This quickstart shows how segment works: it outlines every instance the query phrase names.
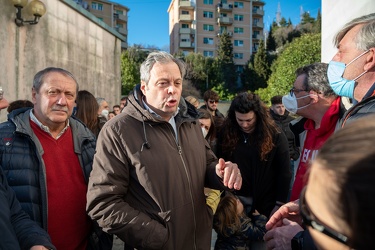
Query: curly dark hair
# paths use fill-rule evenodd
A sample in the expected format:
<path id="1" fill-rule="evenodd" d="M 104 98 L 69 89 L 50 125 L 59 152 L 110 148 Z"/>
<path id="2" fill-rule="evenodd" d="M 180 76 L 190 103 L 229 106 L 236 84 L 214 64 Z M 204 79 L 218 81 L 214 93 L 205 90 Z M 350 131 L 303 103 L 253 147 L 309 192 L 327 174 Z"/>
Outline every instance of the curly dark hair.
<path id="1" fill-rule="evenodd" d="M 274 134 L 279 133 L 276 125 L 270 116 L 268 109 L 256 94 L 249 92 L 241 92 L 233 100 L 228 111 L 228 114 L 223 124 L 222 131 L 221 131 L 223 140 L 222 143 L 222 152 L 231 154 L 234 150 L 238 142 L 241 137 L 242 131 L 236 119 L 235 111 L 244 114 L 254 111 L 256 117 L 256 123 L 255 128 L 251 135 L 256 146 L 260 149 L 260 157 L 262 161 L 266 160 L 267 154 L 274 148 L 273 137 Z"/>

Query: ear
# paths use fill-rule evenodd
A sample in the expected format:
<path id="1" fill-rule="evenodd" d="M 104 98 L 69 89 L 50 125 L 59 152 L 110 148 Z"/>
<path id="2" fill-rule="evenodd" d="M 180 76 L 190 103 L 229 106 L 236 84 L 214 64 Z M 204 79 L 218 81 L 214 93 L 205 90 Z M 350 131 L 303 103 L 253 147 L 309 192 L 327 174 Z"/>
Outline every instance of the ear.
<path id="1" fill-rule="evenodd" d="M 147 87 L 145 82 L 143 81 L 141 81 L 140 91 L 141 90 L 144 96 L 145 94 L 146 96 L 146 89 Z"/>
<path id="2" fill-rule="evenodd" d="M 310 99 L 311 97 L 312 103 L 317 103 L 319 100 L 319 94 L 321 94 L 313 90 L 311 90 L 310 89 L 309 94 Z"/>
<path id="3" fill-rule="evenodd" d="M 37 92 L 36 91 L 33 87 L 32 89 L 32 101 L 35 106 L 36 102 L 36 96 Z"/>
<path id="4" fill-rule="evenodd" d="M 364 66 L 364 70 L 369 71 L 371 69 L 375 70 L 375 48 L 370 48 L 369 51 L 368 55 L 366 55 L 366 62 Z"/>

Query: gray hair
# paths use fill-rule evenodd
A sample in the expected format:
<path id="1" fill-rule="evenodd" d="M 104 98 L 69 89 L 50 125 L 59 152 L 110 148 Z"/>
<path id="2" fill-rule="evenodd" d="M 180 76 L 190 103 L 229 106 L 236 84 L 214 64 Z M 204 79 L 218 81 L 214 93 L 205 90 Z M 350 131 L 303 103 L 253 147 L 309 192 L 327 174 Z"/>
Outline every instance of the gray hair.
<path id="1" fill-rule="evenodd" d="M 186 71 L 185 64 L 182 60 L 175 58 L 170 54 L 166 52 L 162 51 L 156 51 L 158 52 L 153 52 L 149 54 L 147 58 L 141 65 L 140 69 L 141 81 L 146 82 L 144 83 L 148 84 L 150 77 L 150 72 L 152 69 L 155 63 L 166 64 L 172 62 L 176 63 L 179 68 L 181 74 L 181 78 L 184 79 Z"/>
<path id="2" fill-rule="evenodd" d="M 314 91 L 322 93 L 324 97 L 333 96 L 337 96 L 332 89 L 329 83 L 327 75 L 328 65 L 329 64 L 323 63 L 315 63 L 301 67 L 296 70 L 296 73 L 297 77 L 304 74 L 306 75 L 306 77 L 304 81 L 304 85 L 305 89 L 310 90 L 314 90 Z"/>
<path id="3" fill-rule="evenodd" d="M 351 21 L 345 24 L 343 27 L 336 35 L 333 42 L 336 47 L 338 46 L 340 42 L 347 33 L 348 32 L 354 27 L 360 24 L 364 24 L 363 25 L 360 29 L 355 38 L 356 47 L 357 49 L 365 51 L 371 48 L 375 47 L 375 13 L 365 15 L 354 19 Z"/>
<path id="4" fill-rule="evenodd" d="M 100 107 L 105 100 L 106 102 L 105 98 L 101 97 L 97 97 L 96 100 L 99 106 Z"/>
<path id="5" fill-rule="evenodd" d="M 33 85 L 33 89 L 38 93 L 44 81 L 44 79 L 48 74 L 53 73 L 59 73 L 65 76 L 72 78 L 76 84 L 77 87 L 76 90 L 78 94 L 79 87 L 78 83 L 73 74 L 66 70 L 61 68 L 49 67 L 40 71 L 34 76 Z"/>

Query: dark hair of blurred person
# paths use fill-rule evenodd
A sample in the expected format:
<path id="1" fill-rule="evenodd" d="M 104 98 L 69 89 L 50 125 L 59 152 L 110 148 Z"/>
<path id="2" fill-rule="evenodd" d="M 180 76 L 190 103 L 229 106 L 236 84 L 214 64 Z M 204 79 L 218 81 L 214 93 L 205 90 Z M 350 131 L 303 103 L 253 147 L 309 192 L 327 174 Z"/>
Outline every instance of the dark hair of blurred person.
<path id="1" fill-rule="evenodd" d="M 11 102 L 7 108 L 7 112 L 9 113 L 16 109 L 27 107 L 34 107 L 33 103 L 31 101 L 27 100 L 17 100 L 12 102 Z"/>
<path id="2" fill-rule="evenodd" d="M 85 90 L 80 90 L 82 91 L 78 91 L 76 102 L 77 111 L 75 116 L 83 122 L 94 134 L 97 137 L 99 133 L 102 126 L 104 125 L 105 121 L 101 121 L 98 115 L 99 106 L 94 95 L 92 95 L 89 91 Z"/>
<path id="3" fill-rule="evenodd" d="M 205 138 L 208 142 L 213 152 L 216 154 L 216 130 L 214 120 L 212 115 L 206 109 L 200 108 L 199 110 L 198 108 L 199 115 L 198 120 L 199 118 L 200 125 L 202 129 L 203 134 Z"/>

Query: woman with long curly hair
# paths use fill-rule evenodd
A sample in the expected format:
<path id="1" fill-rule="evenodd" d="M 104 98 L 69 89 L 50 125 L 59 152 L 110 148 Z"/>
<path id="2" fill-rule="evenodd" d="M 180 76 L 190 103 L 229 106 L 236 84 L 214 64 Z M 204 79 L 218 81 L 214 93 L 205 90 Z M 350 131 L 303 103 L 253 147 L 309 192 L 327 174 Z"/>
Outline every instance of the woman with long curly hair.
<path id="1" fill-rule="evenodd" d="M 245 92 L 238 94 L 231 103 L 227 116 L 218 135 L 217 156 L 236 163 L 240 169 L 243 179 L 242 188 L 234 193 L 244 202 L 246 214 L 250 216 L 253 211 L 257 210 L 268 217 L 282 205 L 287 201 L 289 186 L 291 178 L 289 150 L 287 140 L 284 134 L 278 130 L 277 126 L 270 116 L 268 109 L 256 94 Z"/>

